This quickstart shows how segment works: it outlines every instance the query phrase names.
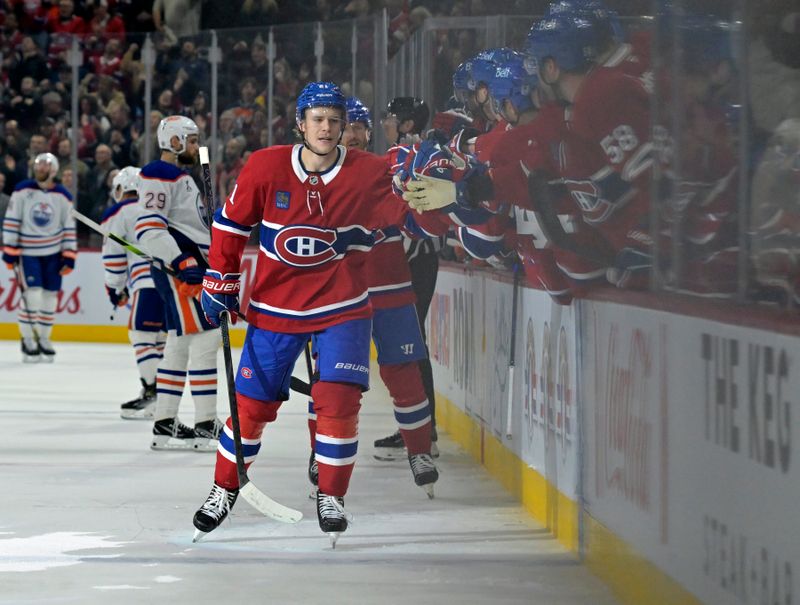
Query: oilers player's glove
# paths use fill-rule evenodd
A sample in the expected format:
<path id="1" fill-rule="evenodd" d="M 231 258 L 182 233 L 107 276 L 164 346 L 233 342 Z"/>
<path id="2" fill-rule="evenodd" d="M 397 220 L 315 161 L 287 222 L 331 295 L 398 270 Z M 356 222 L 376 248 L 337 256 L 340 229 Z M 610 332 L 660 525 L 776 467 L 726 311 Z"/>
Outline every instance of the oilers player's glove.
<path id="1" fill-rule="evenodd" d="M 124 288 L 120 291 L 106 286 L 106 288 L 109 299 L 113 306 L 117 307 L 121 307 L 125 305 L 129 299 L 129 292 L 127 288 Z"/>
<path id="2" fill-rule="evenodd" d="M 60 263 L 60 267 L 59 274 L 63 276 L 69 274 L 74 270 L 75 264 L 76 256 L 74 252 L 63 252 L 61 256 Z"/>
<path id="3" fill-rule="evenodd" d="M 209 269 L 205 273 L 202 283 L 201 305 L 208 322 L 215 327 L 220 326 L 220 316 L 225 311 L 229 311 L 231 323 L 235 323 L 239 307 L 240 273 L 229 273 L 225 274 Z"/>
<path id="4" fill-rule="evenodd" d="M 178 292 L 184 296 L 192 298 L 197 296 L 200 292 L 205 270 L 199 266 L 195 258 L 188 253 L 184 253 L 175 258 L 171 263 L 173 269 L 179 282 L 177 286 Z"/>
<path id="5" fill-rule="evenodd" d="M 15 265 L 20 262 L 20 249 L 16 247 L 6 246 L 4 249 L 2 256 L 2 260 L 6 265 L 9 270 L 13 270 Z"/>

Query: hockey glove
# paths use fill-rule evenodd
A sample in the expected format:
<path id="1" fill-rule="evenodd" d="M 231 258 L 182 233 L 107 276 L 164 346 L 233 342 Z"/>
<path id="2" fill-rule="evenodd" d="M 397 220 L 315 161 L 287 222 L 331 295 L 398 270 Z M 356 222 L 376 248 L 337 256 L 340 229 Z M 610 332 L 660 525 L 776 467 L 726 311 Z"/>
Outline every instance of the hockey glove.
<path id="1" fill-rule="evenodd" d="M 231 324 L 236 322 L 236 313 L 239 309 L 240 273 L 230 273 L 224 274 L 210 269 L 205 272 L 202 285 L 201 305 L 208 321 L 211 325 L 218 327 L 220 323 L 220 316 L 225 311 L 229 311 Z"/>
<path id="2" fill-rule="evenodd" d="M 493 198 L 493 186 L 485 166 L 479 164 L 467 172 L 463 179 L 457 182 L 425 175 L 418 176 L 416 180 L 408 181 L 403 198 L 410 207 L 420 212 L 439 209 L 455 204 L 463 208 L 476 209 L 482 201 L 489 200 Z"/>
<path id="3" fill-rule="evenodd" d="M 171 265 L 176 274 L 178 281 L 177 288 L 180 294 L 187 297 L 192 298 L 196 297 L 200 292 L 204 274 L 204 269 L 198 265 L 197 260 L 188 253 L 183 253 L 171 262 Z"/>
<path id="4" fill-rule="evenodd" d="M 63 276 L 68 274 L 73 271 L 75 266 L 76 254 L 73 252 L 63 252 L 61 256 L 60 263 L 60 267 L 59 274 Z"/>
<path id="5" fill-rule="evenodd" d="M 121 307 L 125 305 L 129 299 L 129 292 L 127 287 L 120 291 L 106 286 L 107 293 L 110 301 L 116 307 Z"/>
<path id="6" fill-rule="evenodd" d="M 13 270 L 14 266 L 20 261 L 20 256 L 21 252 L 19 248 L 15 247 L 7 246 L 4 249 L 2 256 L 2 260 L 6 265 L 9 270 Z"/>

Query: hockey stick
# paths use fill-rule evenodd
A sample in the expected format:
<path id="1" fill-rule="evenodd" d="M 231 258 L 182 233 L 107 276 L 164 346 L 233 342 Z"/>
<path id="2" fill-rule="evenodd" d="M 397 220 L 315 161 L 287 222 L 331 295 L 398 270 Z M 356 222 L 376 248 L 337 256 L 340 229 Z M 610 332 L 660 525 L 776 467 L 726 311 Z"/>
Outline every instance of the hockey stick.
<path id="1" fill-rule="evenodd" d="M 517 304 L 521 267 L 515 264 L 514 269 L 514 276 L 512 294 L 512 306 L 511 331 L 509 361 L 507 388 L 507 407 L 506 430 L 506 439 L 512 439 L 512 415 L 515 360 L 516 332 L 517 316 Z"/>
<path id="2" fill-rule="evenodd" d="M 259 490 L 249 478 L 245 467 L 237 402 L 234 381 L 234 377 L 229 330 L 229 314 L 226 310 L 220 317 L 220 326 L 226 375 L 237 471 L 240 495 L 253 507 L 266 516 L 278 521 L 286 523 L 296 523 L 301 520 L 303 516 L 301 512 L 280 504 Z M 214 197 L 212 186 L 208 151 L 208 147 L 200 147 L 200 156 L 209 230 L 212 230 Z"/>

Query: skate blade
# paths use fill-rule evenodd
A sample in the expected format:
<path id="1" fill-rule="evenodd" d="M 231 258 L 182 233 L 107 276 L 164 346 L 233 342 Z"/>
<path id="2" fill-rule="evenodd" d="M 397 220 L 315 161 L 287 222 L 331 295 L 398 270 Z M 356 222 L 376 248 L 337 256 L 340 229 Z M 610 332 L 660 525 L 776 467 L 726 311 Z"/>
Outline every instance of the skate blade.
<path id="1" fill-rule="evenodd" d="M 377 450 L 372 456 L 377 460 L 387 462 L 404 461 L 408 461 L 408 455 L 405 448 L 394 448 L 390 449 L 388 448 L 385 450 Z"/>
<path id="2" fill-rule="evenodd" d="M 219 441 L 215 440 L 200 438 L 195 438 L 192 446 L 194 451 L 201 452 L 216 452 L 218 449 Z"/>
<path id="3" fill-rule="evenodd" d="M 192 541 L 194 543 L 201 541 L 207 534 L 208 536 L 208 532 L 204 532 L 198 529 L 195 529 L 194 535 Z"/>
<path id="4" fill-rule="evenodd" d="M 151 450 L 162 451 L 190 451 L 193 447 L 193 439 L 187 439 L 183 440 L 167 436 L 153 436 L 150 446 Z"/>
<path id="5" fill-rule="evenodd" d="M 335 550 L 336 546 L 336 544 L 340 536 L 341 532 L 327 532 L 327 534 L 329 538 L 331 546 L 331 548 Z"/>
<path id="6" fill-rule="evenodd" d="M 120 411 L 120 418 L 127 420 L 152 420 L 154 416 L 153 411 L 149 409 L 142 410 Z"/>
<path id="7" fill-rule="evenodd" d="M 438 458 L 440 455 L 439 449 L 436 442 L 431 442 L 430 454 L 432 458 Z"/>
<path id="8" fill-rule="evenodd" d="M 41 363 L 54 363 L 54 356 L 49 356 L 43 355 L 41 358 Z"/>
<path id="9" fill-rule="evenodd" d="M 317 487 L 314 487 L 309 494 L 309 496 L 308 496 L 310 500 L 316 500 L 318 489 Z"/>
<path id="10" fill-rule="evenodd" d="M 422 488 L 426 493 L 429 499 L 433 500 L 435 498 L 434 489 L 434 485 L 433 483 L 421 486 Z"/>
<path id="11" fill-rule="evenodd" d="M 23 363 L 31 364 L 40 363 L 41 359 L 40 356 L 31 356 L 23 355 L 22 359 Z"/>

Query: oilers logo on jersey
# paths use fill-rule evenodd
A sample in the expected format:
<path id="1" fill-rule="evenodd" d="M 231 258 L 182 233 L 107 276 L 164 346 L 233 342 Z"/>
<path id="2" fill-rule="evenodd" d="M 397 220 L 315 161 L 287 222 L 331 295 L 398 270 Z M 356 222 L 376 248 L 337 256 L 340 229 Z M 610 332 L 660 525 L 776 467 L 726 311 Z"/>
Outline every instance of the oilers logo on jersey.
<path id="1" fill-rule="evenodd" d="M 337 239 L 337 234 L 335 230 L 299 225 L 285 227 L 276 234 L 274 244 L 276 254 L 283 263 L 298 267 L 310 267 L 320 265 L 334 259 L 338 254 L 333 246 Z"/>
<path id="2" fill-rule="evenodd" d="M 54 213 L 54 208 L 49 204 L 45 202 L 39 202 L 32 205 L 31 210 L 31 219 L 36 226 L 41 227 L 45 227 L 49 225 L 53 219 Z"/>

